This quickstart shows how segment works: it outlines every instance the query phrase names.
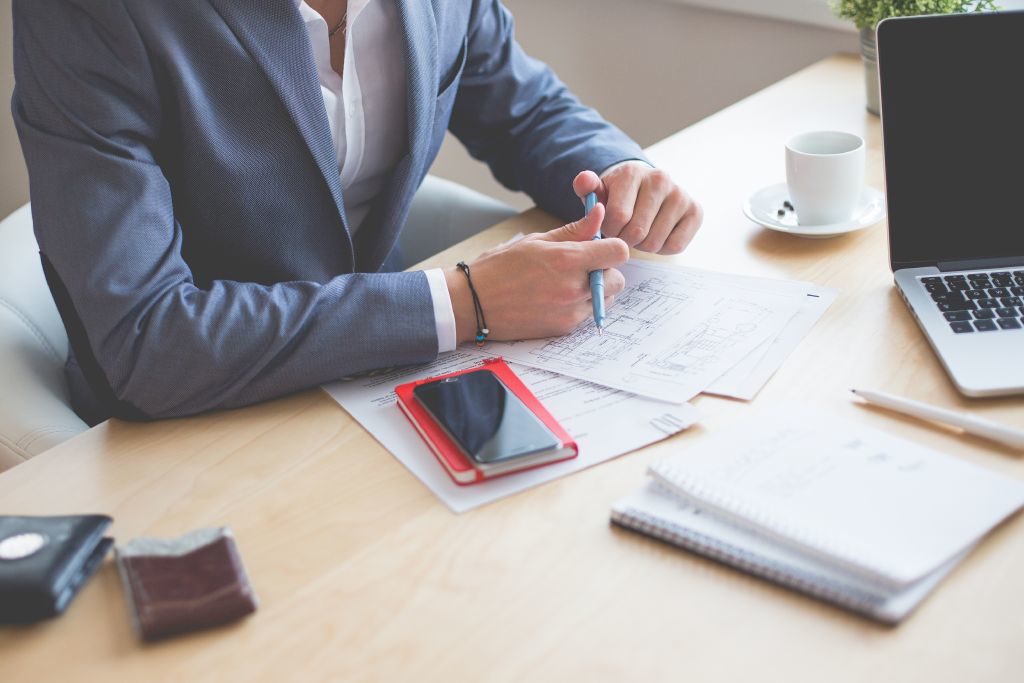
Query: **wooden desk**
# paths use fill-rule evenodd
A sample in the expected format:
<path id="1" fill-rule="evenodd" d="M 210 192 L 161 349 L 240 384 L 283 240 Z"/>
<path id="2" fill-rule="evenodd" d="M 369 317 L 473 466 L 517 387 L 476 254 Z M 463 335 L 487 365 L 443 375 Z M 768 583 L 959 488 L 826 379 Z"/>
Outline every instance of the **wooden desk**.
<path id="1" fill-rule="evenodd" d="M 115 569 L 109 561 L 61 619 L 26 629 L 0 629 L 0 680 L 17 681 L 89 679 L 176 680 L 320 679 L 466 681 L 674 680 L 861 681 L 871 680 L 1020 681 L 1024 635 L 1024 520 L 1016 518 L 998 530 L 904 625 L 886 628 L 705 560 L 608 525 L 609 505 L 641 484 L 649 461 L 699 442 L 750 408 L 739 402 L 701 397 L 704 425 L 649 448 L 464 515 L 453 515 L 323 393 L 312 391 L 246 410 L 152 424 L 107 423 L 0 476 L 0 512 L 31 514 L 105 512 L 117 519 L 112 531 L 121 541 L 140 535 L 176 535 L 199 526 L 233 526 L 262 604 L 258 614 L 240 624 L 151 646 L 139 645 L 131 630 Z M 840 56 L 824 61 L 652 147 L 649 154 L 706 204 L 706 225 L 679 263 L 753 274 L 807 279 L 843 290 L 837 302 L 757 399 L 762 404 L 794 399 L 898 433 L 990 468 L 1024 478 L 1022 457 L 989 445 L 852 405 L 844 390 L 853 385 L 889 390 L 1024 426 L 1024 399 L 967 401 L 958 397 L 892 287 L 883 225 L 837 239 L 810 241 L 764 231 L 744 220 L 738 206 L 749 190 L 784 178 L 783 143 L 794 132 L 827 128 L 855 131 L 868 139 L 870 184 L 882 186 L 879 121 L 864 112 L 860 61 Z M 434 259 L 447 264 L 522 230 L 546 229 L 556 222 L 535 210 L 496 227 Z"/>

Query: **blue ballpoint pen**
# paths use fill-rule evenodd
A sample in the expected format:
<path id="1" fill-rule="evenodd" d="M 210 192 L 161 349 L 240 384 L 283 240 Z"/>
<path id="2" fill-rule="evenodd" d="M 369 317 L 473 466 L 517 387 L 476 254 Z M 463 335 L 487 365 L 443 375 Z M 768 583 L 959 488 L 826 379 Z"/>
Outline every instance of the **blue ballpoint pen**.
<path id="1" fill-rule="evenodd" d="M 603 333 L 605 318 L 604 285 L 603 270 L 600 269 L 589 272 L 589 281 L 592 295 L 593 313 L 594 320 L 599 334 Z M 589 214 L 592 209 L 596 206 L 597 200 L 596 194 L 592 192 L 586 195 L 584 200 L 585 208 L 585 214 Z M 602 239 L 602 234 L 598 232 L 593 239 Z"/>

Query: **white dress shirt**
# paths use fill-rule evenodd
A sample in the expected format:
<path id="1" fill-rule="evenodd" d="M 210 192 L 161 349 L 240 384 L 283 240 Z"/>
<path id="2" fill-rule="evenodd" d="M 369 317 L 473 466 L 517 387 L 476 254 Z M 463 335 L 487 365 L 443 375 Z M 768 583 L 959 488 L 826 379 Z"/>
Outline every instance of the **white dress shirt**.
<path id="1" fill-rule="evenodd" d="M 296 0 L 310 40 L 339 166 L 339 173 L 350 230 L 353 234 L 360 229 L 375 199 L 383 189 L 390 173 L 407 152 L 408 129 L 406 91 L 406 76 L 397 9 L 394 0 L 348 0 L 343 78 L 331 66 L 329 29 L 323 17 L 303 0 Z M 456 348 L 456 324 L 451 300 L 442 269 L 425 270 L 432 299 L 438 342 L 438 353 Z"/>

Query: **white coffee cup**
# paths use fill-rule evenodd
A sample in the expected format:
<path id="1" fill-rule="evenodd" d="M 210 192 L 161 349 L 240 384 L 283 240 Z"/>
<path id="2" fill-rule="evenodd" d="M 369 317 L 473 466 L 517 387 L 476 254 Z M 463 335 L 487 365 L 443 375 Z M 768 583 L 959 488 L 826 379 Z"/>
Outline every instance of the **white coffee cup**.
<path id="1" fill-rule="evenodd" d="M 804 226 L 831 225 L 851 219 L 861 197 L 864 185 L 865 147 L 863 139 L 855 134 L 836 131 L 818 131 L 797 135 L 786 143 L 786 174 L 790 200 L 797 217 L 797 223 Z"/>

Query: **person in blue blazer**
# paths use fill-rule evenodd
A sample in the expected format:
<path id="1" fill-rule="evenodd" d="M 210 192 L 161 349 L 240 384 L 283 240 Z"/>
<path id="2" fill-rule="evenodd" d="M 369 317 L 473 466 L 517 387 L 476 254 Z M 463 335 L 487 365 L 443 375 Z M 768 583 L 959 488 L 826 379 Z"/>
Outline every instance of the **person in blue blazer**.
<path id="1" fill-rule="evenodd" d="M 649 166 L 637 144 L 575 98 L 547 66 L 527 56 L 514 40 L 512 16 L 494 0 L 14 0 L 15 89 L 11 106 L 29 171 L 33 219 L 45 274 L 70 338 L 66 370 L 74 408 L 87 421 L 168 417 L 248 404 L 380 367 L 422 363 L 478 333 L 468 277 L 454 266 L 439 272 L 394 272 L 396 247 L 412 201 L 449 130 L 509 188 L 525 191 L 539 206 L 568 222 L 564 227 L 486 252 L 468 264 L 493 340 L 563 335 L 591 313 L 586 272 L 606 268 L 606 292 L 611 298 L 624 287 L 616 266 L 628 258 L 628 246 L 669 254 L 682 250 L 701 223 L 701 208 L 661 171 Z M 583 220 L 579 197 L 593 190 L 602 202 Z M 609 239 L 590 242 L 599 228 Z"/>

